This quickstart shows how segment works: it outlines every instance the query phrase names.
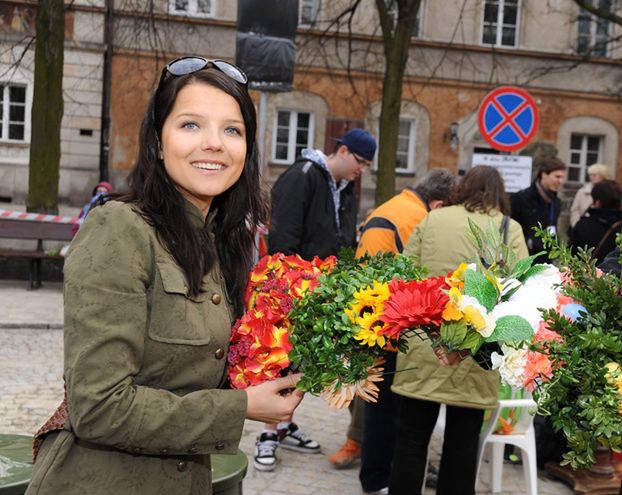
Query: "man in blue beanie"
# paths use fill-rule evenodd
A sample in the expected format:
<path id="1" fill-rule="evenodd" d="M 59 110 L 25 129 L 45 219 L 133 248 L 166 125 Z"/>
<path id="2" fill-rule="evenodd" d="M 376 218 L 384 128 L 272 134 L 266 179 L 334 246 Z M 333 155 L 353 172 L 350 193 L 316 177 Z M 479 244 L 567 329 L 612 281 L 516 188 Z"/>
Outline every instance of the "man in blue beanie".
<path id="1" fill-rule="evenodd" d="M 269 233 L 269 253 L 298 254 L 305 259 L 311 260 L 315 256 L 322 258 L 336 254 L 342 246 L 356 247 L 356 205 L 353 181 L 363 173 L 372 163 L 376 149 L 376 140 L 366 131 L 355 127 L 338 139 L 332 153 L 327 156 L 321 151 L 316 149 L 303 149 L 300 158 L 278 178 L 272 189 L 272 200 L 271 223 Z"/>
<path id="2" fill-rule="evenodd" d="M 337 254 L 341 247 L 356 247 L 356 201 L 353 181 L 371 166 L 376 149 L 376 141 L 366 130 L 356 128 L 350 130 L 337 140 L 333 152 L 327 156 L 318 149 L 303 149 L 300 158 L 279 176 L 272 189 L 271 217 L 268 241 L 268 250 L 270 254 L 281 252 L 287 255 L 298 254 L 304 259 L 312 260 L 315 255 L 321 258 Z M 254 460 L 255 469 L 259 471 L 273 471 L 277 463 L 276 451 L 279 447 L 305 453 L 320 453 L 320 445 L 307 436 L 294 422 L 290 421 L 285 423 L 264 425 L 264 430 L 257 439 Z"/>

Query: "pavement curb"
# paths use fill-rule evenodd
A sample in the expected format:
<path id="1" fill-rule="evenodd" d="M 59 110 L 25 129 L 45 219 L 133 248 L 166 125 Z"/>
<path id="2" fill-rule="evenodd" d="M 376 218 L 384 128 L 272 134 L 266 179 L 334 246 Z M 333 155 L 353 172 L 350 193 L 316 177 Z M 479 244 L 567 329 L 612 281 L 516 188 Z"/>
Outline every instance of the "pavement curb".
<path id="1" fill-rule="evenodd" d="M 33 322 L 4 322 L 0 321 L 0 329 L 24 329 L 47 330 L 63 330 L 63 323 Z"/>

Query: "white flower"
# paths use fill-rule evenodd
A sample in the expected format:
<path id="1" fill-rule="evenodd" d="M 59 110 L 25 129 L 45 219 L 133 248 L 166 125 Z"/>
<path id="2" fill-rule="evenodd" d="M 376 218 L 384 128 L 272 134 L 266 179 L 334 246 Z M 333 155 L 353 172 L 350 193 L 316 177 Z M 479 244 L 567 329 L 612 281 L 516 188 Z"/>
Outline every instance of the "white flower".
<path id="1" fill-rule="evenodd" d="M 497 310 L 505 315 L 510 314 L 516 314 L 525 318 L 536 331 L 542 318 L 540 310 L 554 309 L 557 304 L 557 299 L 556 295 L 559 289 L 557 285 L 561 283 L 561 278 L 559 270 L 552 265 L 548 265 L 547 269 L 527 279 L 523 285 L 511 295 L 507 302 L 511 304 L 512 310 L 507 307 Z M 494 313 L 498 317 L 501 315 Z"/>
<path id="2" fill-rule="evenodd" d="M 492 315 L 496 320 L 504 316 L 520 316 L 529 322 L 535 333 L 539 327 L 542 317 L 535 302 L 514 301 L 512 297 L 511 300 L 499 303 L 495 307 L 491 312 Z"/>
<path id="3" fill-rule="evenodd" d="M 522 388 L 524 381 L 524 370 L 527 359 L 526 357 L 527 349 L 516 349 L 503 345 L 501 347 L 503 354 L 494 353 L 490 356 L 493 363 L 493 369 L 498 369 L 503 382 L 515 388 Z"/>

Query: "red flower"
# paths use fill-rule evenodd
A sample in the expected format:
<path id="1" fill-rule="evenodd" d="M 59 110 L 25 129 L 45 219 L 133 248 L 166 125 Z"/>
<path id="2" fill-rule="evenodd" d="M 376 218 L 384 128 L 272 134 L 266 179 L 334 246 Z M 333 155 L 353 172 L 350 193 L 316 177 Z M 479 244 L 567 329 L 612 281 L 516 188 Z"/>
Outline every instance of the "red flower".
<path id="1" fill-rule="evenodd" d="M 449 299 L 445 291 L 449 289 L 444 277 L 435 277 L 424 280 L 405 282 L 401 280 L 394 280 L 389 285 L 391 295 L 385 303 L 384 312 L 380 319 L 385 323 L 380 333 L 390 338 L 399 338 L 402 330 L 424 326 L 433 326 L 438 327 L 442 322 L 442 313 Z"/>
<path id="2" fill-rule="evenodd" d="M 228 358 L 229 367 L 227 372 L 233 388 L 243 388 L 276 378 L 290 363 L 288 356 L 292 346 L 289 340 L 290 323 L 287 316 L 292 306 L 292 300 L 300 298 L 318 286 L 317 278 L 323 273 L 332 269 L 336 262 L 336 257 L 330 257 L 324 260 L 316 257 L 311 263 L 297 255 L 286 256 L 280 252 L 272 255 L 261 258 L 251 273 L 245 295 L 246 312 L 235 324 L 232 330 L 231 342 Z"/>

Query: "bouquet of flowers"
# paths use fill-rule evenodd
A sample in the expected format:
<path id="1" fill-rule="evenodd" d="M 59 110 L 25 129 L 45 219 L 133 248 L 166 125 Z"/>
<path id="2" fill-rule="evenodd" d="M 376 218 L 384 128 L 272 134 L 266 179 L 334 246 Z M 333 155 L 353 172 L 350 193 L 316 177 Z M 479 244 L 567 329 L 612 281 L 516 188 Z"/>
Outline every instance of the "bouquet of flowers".
<path id="1" fill-rule="evenodd" d="M 553 427 L 565 435 L 569 450 L 564 455 L 564 463 L 574 468 L 587 467 L 595 463 L 595 452 L 599 445 L 618 452 L 622 451 L 622 292 L 622 280 L 619 276 L 603 273 L 597 269 L 589 251 L 579 250 L 574 256 L 565 245 L 560 246 L 555 238 L 545 231 L 541 231 L 537 234 L 542 237 L 551 257 L 558 260 L 563 267 L 566 281 L 560 291 L 573 302 L 544 312 L 545 326 L 560 335 L 562 339 L 556 339 L 548 344 L 548 354 L 552 364 L 550 379 L 537 387 L 534 394 L 540 414 L 550 416 Z"/>
<path id="2" fill-rule="evenodd" d="M 293 300 L 298 299 L 318 285 L 318 277 L 323 273 L 330 271 L 336 262 L 334 256 L 321 261 L 317 256 L 311 263 L 296 255 L 288 256 L 278 253 L 261 259 L 251 273 L 245 296 L 246 313 L 234 324 L 228 356 L 228 377 L 233 387 L 240 389 L 272 379 L 286 372 L 290 366 L 288 354 L 292 348 L 289 338 L 291 324 L 288 316 Z"/>
<path id="3" fill-rule="evenodd" d="M 286 256 L 280 253 L 262 258 L 251 274 L 245 300 L 247 311 L 234 325 L 228 357 L 228 376 L 233 388 L 242 388 L 272 379 L 296 368 L 305 374 L 297 387 L 318 394 L 323 392 L 331 405 L 341 407 L 347 405 L 356 394 L 371 402 L 377 397 L 378 389 L 374 382 L 382 379 L 382 359 L 388 339 L 377 334 L 371 325 L 376 315 L 383 311 L 382 300 L 388 296 L 387 285 L 392 279 L 409 280 L 421 279 L 423 272 L 412 259 L 404 256 L 384 255 L 355 259 L 351 251 L 343 250 L 338 262 L 334 257 L 323 260 L 317 258 L 310 262 L 303 260 L 298 256 Z"/>
<path id="4" fill-rule="evenodd" d="M 552 365 L 548 358 L 548 343 L 562 339 L 559 335 L 546 327 L 540 309 L 559 308 L 568 302 L 560 293 L 562 278 L 558 269 L 551 265 L 534 264 L 535 255 L 515 262 L 512 255 L 502 242 L 498 230 L 491 224 L 485 232 L 472 222 L 470 228 L 474 242 L 478 249 L 479 259 L 471 264 L 462 263 L 455 271 L 444 276 L 405 283 L 390 284 L 390 296 L 385 303 L 385 312 L 380 317 L 383 327 L 380 333 L 391 340 L 401 341 L 403 337 L 413 333 L 423 339 L 428 339 L 442 364 L 455 364 L 470 354 L 482 366 L 500 370 L 502 381 L 516 388 L 534 389 L 537 383 L 551 376 Z"/>
<path id="5" fill-rule="evenodd" d="M 491 225 L 486 233 L 472 223 L 471 228 L 480 256 L 477 263 L 462 264 L 446 276 L 424 278 L 425 272 L 412 257 L 390 254 L 355 259 L 351 252 L 343 251 L 338 259 L 305 261 L 298 257 L 279 254 L 263 258 L 252 273 L 247 293 L 247 312 L 235 324 L 229 354 L 229 378 L 234 387 L 241 388 L 273 378 L 293 368 L 303 371 L 304 375 L 298 384 L 299 389 L 324 396 L 331 406 L 344 407 L 357 395 L 368 401 L 374 401 L 378 392 L 377 382 L 383 379 L 383 359 L 388 351 L 406 351 L 411 334 L 429 340 L 443 364 L 451 364 L 471 354 L 483 365 L 498 367 L 505 382 L 517 387 L 533 387 L 536 381 L 550 377 L 552 366 L 546 355 L 548 342 L 559 339 L 558 335 L 544 327 L 539 308 L 557 308 L 561 304 L 556 287 L 561 281 L 559 271 L 550 265 L 533 265 L 534 256 L 514 263 L 497 230 Z M 534 341 L 539 344 L 539 348 L 528 348 Z"/>
<path id="6" fill-rule="evenodd" d="M 290 339 L 293 347 L 289 358 L 305 373 L 298 385 L 303 390 L 313 393 L 322 393 L 332 407 L 344 407 L 357 395 L 368 401 L 375 401 L 379 390 L 374 382 L 382 380 L 384 354 L 394 347 L 404 348 L 405 340 L 385 335 L 380 317 L 385 313 L 385 302 L 390 296 L 392 287 L 421 279 L 425 273 L 410 256 L 383 254 L 355 259 L 352 254 L 342 251 L 338 262 L 331 272 L 319 278 L 320 285 L 295 302 L 289 315 L 292 325 Z"/>

